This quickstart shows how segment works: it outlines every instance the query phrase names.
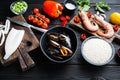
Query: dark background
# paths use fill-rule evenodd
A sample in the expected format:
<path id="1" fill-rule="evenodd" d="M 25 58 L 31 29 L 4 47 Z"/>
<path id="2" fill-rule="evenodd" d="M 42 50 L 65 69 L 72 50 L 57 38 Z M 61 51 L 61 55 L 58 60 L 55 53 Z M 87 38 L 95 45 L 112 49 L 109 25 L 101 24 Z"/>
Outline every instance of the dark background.
<path id="1" fill-rule="evenodd" d="M 44 56 L 39 47 L 36 50 L 32 51 L 29 53 L 31 57 L 32 57 L 36 64 L 37 65 L 33 68 L 27 71 L 23 72 L 22 71 L 19 64 L 18 60 L 12 64 L 6 67 L 2 67 L 4 66 L 0 65 L 0 80 L 4 80 L 8 79 L 13 80 L 22 80 L 20 79 L 27 80 L 38 80 L 36 79 L 43 80 L 88 80 L 93 77 L 101 76 L 109 80 L 120 80 L 120 59 L 116 54 L 113 60 L 108 64 L 104 66 L 99 67 L 93 66 L 89 64 L 85 61 L 81 55 L 80 49 L 82 41 L 81 41 L 79 36 L 83 31 L 79 29 L 73 28 L 76 26 L 72 27 L 69 24 L 69 23 L 65 26 L 68 27 L 69 27 L 74 30 L 77 36 L 78 42 L 78 49 L 76 54 L 73 58 L 73 59 L 63 64 L 58 64 L 51 62 Z M 6 19 L 6 17 L 11 16 L 9 17 L 15 16 L 10 10 L 10 4 L 16 0 L 1 0 L 0 5 L 0 21 L 4 22 Z M 109 17 L 111 13 L 116 11 L 119 12 L 120 12 L 120 1 L 118 0 L 91 0 L 91 4 L 95 4 L 96 2 L 103 1 L 107 2 L 110 5 L 111 9 L 110 11 L 106 11 L 105 13 L 107 16 L 107 21 L 109 21 Z M 43 11 L 43 5 L 44 0 L 25 0 L 28 4 L 29 6 L 27 12 L 23 15 L 27 21 L 27 16 L 32 13 L 33 8 L 38 7 L 36 8 L 40 8 L 41 13 L 44 14 Z M 61 26 L 61 21 L 60 23 L 59 19 L 51 19 L 51 23 L 50 23 L 49 27 L 60 26 Z M 112 42 L 115 48 L 117 54 L 117 50 L 120 48 L 120 44 L 119 40 L 116 39 Z M 33 30 L 39 40 L 42 34 L 41 32 L 36 32 L 38 31 Z M 70 14 L 69 14 L 65 12 L 63 14 L 71 15 L 70 16 L 71 18 L 75 15 L 77 14 L 77 9 L 74 13 Z M 92 13 L 96 13 L 96 12 L 92 6 L 90 9 L 90 10 Z M 64 0 L 55 0 L 63 4 Z"/>

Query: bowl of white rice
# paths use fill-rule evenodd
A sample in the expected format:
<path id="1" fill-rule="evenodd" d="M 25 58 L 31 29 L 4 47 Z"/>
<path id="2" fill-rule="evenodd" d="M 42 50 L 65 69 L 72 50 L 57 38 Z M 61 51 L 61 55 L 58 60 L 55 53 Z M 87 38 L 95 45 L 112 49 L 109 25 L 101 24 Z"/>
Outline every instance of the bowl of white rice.
<path id="1" fill-rule="evenodd" d="M 99 37 L 94 36 L 90 36 L 92 37 L 89 37 L 85 40 L 83 42 L 81 46 L 81 52 L 84 59 L 89 63 L 93 65 L 100 66 L 104 65 L 110 62 L 113 58 L 115 54 L 115 49 L 113 45 L 111 44 L 113 43 L 110 43 L 104 39 Z"/>

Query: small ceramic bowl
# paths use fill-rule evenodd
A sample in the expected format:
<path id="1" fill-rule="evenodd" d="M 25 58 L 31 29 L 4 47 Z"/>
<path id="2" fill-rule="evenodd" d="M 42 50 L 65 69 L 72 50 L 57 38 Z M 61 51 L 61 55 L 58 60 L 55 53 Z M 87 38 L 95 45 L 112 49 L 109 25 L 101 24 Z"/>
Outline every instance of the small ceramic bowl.
<path id="1" fill-rule="evenodd" d="M 20 0 L 22 1 L 17 1 L 13 2 L 10 6 L 10 10 L 15 14 L 17 15 L 25 13 L 28 7 L 28 4 L 24 1 Z"/>
<path id="2" fill-rule="evenodd" d="M 74 11 L 76 9 L 77 5 L 73 0 L 65 0 L 64 3 L 65 10 L 66 9 L 69 11 Z"/>
<path id="3" fill-rule="evenodd" d="M 81 52 L 84 59 L 89 63 L 96 66 L 100 66 L 105 65 L 111 61 L 114 57 L 115 53 L 115 49 L 113 45 L 111 44 L 113 43 L 110 43 L 104 39 L 99 37 L 93 36 L 90 37 L 83 41 L 82 45 L 81 46 Z"/>

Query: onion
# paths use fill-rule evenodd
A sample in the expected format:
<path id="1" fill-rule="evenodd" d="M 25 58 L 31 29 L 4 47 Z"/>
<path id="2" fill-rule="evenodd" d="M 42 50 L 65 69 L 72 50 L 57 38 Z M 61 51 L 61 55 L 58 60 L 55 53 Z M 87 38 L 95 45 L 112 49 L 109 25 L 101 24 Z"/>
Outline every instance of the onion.
<path id="1" fill-rule="evenodd" d="M 4 31 L 2 30 L 0 30 L 0 40 L 1 38 L 0 46 L 4 43 L 5 39 Z"/>
<path id="2" fill-rule="evenodd" d="M 4 33 L 7 34 L 10 28 L 10 21 L 8 20 L 7 19 L 4 27 L 5 27 Z"/>
<path id="3" fill-rule="evenodd" d="M 10 21 L 8 20 L 6 20 L 5 25 L 0 25 L 0 45 L 1 47 L 4 42 L 5 40 L 5 33 L 6 35 L 9 31 L 10 27 Z"/>

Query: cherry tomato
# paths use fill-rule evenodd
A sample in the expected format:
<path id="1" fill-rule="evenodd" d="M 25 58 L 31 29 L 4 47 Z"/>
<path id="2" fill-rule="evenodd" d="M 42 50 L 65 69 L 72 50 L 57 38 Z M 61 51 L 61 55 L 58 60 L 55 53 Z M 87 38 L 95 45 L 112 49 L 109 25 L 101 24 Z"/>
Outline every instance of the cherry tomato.
<path id="1" fill-rule="evenodd" d="M 85 33 L 82 33 L 80 36 L 81 40 L 85 40 L 87 37 Z"/>
<path id="2" fill-rule="evenodd" d="M 67 20 L 62 22 L 62 26 L 65 27 L 67 23 Z"/>
<path id="3" fill-rule="evenodd" d="M 49 18 L 45 18 L 45 21 L 48 25 L 50 23 L 50 19 Z"/>
<path id="4" fill-rule="evenodd" d="M 60 20 L 62 21 L 66 21 L 66 17 L 62 16 L 60 16 Z"/>
<path id="5" fill-rule="evenodd" d="M 45 23 L 43 23 L 42 26 L 42 28 L 47 29 L 48 27 L 49 26 Z"/>
<path id="6" fill-rule="evenodd" d="M 34 14 L 38 17 L 40 17 L 42 15 L 39 13 Z"/>
<path id="7" fill-rule="evenodd" d="M 70 16 L 67 15 L 65 16 L 67 20 L 70 20 Z"/>
<path id="8" fill-rule="evenodd" d="M 37 24 L 38 26 L 42 26 L 43 24 L 43 23 L 40 19 Z"/>
<path id="9" fill-rule="evenodd" d="M 34 18 L 34 16 L 33 15 L 29 15 L 28 18 L 29 21 L 32 22 Z"/>
<path id="10" fill-rule="evenodd" d="M 74 17 L 74 22 L 79 23 L 80 22 L 80 18 L 77 16 Z"/>
<path id="11" fill-rule="evenodd" d="M 33 21 L 34 24 L 37 24 L 38 22 L 38 18 L 34 18 Z"/>
<path id="12" fill-rule="evenodd" d="M 114 25 L 113 27 L 114 31 L 118 31 L 119 27 L 118 25 Z"/>
<path id="13" fill-rule="evenodd" d="M 43 15 L 41 15 L 41 17 L 44 21 L 46 17 Z"/>
<path id="14" fill-rule="evenodd" d="M 88 19 L 89 18 L 93 17 L 92 16 L 92 12 L 87 12 Z"/>
<path id="15" fill-rule="evenodd" d="M 33 11 L 34 14 L 39 13 L 39 9 L 38 8 L 34 8 Z"/>

